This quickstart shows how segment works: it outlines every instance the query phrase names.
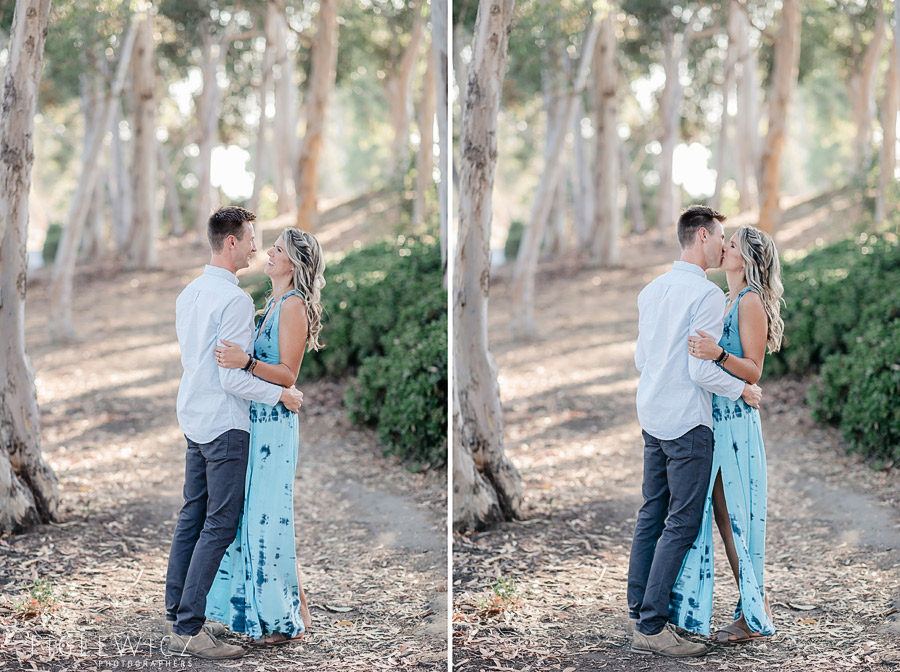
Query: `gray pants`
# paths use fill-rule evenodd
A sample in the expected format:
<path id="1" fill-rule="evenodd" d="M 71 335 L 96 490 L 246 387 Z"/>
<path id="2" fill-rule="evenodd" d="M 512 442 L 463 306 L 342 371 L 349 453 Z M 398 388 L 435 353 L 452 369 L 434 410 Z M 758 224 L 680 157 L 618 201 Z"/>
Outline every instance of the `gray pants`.
<path id="1" fill-rule="evenodd" d="M 225 551 L 235 538 L 244 499 L 245 478 L 249 451 L 249 432 L 233 429 L 222 434 L 209 443 L 199 444 L 187 439 L 184 504 L 178 516 L 169 558 L 165 595 L 166 619 L 173 622 L 173 632 L 182 636 L 192 636 L 199 633 L 205 621 L 206 599 Z"/>
<path id="2" fill-rule="evenodd" d="M 698 535 L 710 477 L 713 446 L 713 432 L 701 424 L 675 440 L 660 440 L 644 432 L 644 462 L 642 492 L 644 502 L 638 513 L 631 550 L 627 589 L 629 616 L 637 619 L 636 629 L 646 635 L 659 634 L 668 620 L 670 595 L 686 554 Z"/>

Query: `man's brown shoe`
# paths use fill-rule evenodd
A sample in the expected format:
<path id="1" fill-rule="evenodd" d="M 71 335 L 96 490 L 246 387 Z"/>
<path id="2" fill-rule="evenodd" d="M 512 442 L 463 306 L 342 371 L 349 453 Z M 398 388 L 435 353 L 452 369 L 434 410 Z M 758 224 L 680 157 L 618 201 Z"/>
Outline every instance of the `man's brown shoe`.
<path id="1" fill-rule="evenodd" d="M 174 632 L 162 639 L 161 650 L 164 655 L 179 656 L 193 656 L 199 658 L 213 660 L 221 660 L 238 658 L 244 655 L 245 651 L 241 647 L 220 642 L 201 629 L 199 634 L 192 636 L 181 636 Z"/>
<path id="2" fill-rule="evenodd" d="M 227 632 L 227 627 L 223 624 L 213 621 L 207 620 L 201 628 L 210 635 L 215 638 L 219 637 Z M 164 620 L 164 637 L 172 634 L 174 621 Z"/>
<path id="3" fill-rule="evenodd" d="M 662 631 L 653 635 L 646 635 L 635 629 L 633 635 L 631 651 L 642 654 L 653 654 L 675 658 L 701 656 L 707 653 L 709 649 L 705 644 L 692 642 L 678 636 L 671 624 L 666 624 Z"/>
<path id="4" fill-rule="evenodd" d="M 625 627 L 626 631 L 626 637 L 632 637 L 635 630 L 635 626 L 637 622 L 637 619 L 629 617 L 627 623 Z"/>

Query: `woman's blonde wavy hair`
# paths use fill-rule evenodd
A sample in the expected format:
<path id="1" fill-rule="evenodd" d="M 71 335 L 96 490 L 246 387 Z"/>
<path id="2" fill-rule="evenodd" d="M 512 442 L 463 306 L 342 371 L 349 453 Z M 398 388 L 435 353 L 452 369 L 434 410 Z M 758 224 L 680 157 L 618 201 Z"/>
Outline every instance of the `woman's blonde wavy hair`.
<path id="1" fill-rule="evenodd" d="M 319 339 L 321 329 L 321 319 L 323 310 L 321 302 L 321 292 L 326 284 L 324 277 L 325 266 L 320 244 L 314 236 L 302 230 L 288 227 L 280 234 L 284 242 L 285 251 L 293 266 L 292 287 L 301 294 L 305 302 L 308 322 L 307 348 L 318 351 L 325 346 Z"/>
<path id="2" fill-rule="evenodd" d="M 777 352 L 781 348 L 784 326 L 780 313 L 784 290 L 781 278 L 781 270 L 778 252 L 772 238 L 755 227 L 743 226 L 737 230 L 738 247 L 745 262 L 745 277 L 747 284 L 759 294 L 763 302 L 767 317 L 767 347 L 769 353 Z"/>

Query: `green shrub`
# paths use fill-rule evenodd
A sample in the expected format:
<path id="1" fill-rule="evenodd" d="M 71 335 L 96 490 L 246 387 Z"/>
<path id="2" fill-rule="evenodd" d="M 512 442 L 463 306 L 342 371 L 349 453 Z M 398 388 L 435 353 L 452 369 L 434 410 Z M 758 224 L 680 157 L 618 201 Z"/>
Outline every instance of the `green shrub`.
<path id="1" fill-rule="evenodd" d="M 767 358 L 765 370 L 768 377 L 789 374 L 804 375 L 818 370 L 830 355 L 846 353 L 855 341 L 858 331 L 871 321 L 883 321 L 900 308 L 900 247 L 895 234 L 881 236 L 863 234 L 858 237 L 813 250 L 804 258 L 784 264 L 785 304 L 781 313 L 785 322 L 784 341 L 781 351 Z"/>
<path id="2" fill-rule="evenodd" d="M 62 226 L 57 223 L 51 223 L 48 227 L 42 251 L 42 257 L 45 264 L 50 264 L 54 263 L 58 248 L 62 235 Z"/>
<path id="3" fill-rule="evenodd" d="M 511 263 L 516 260 L 521 243 L 525 230 L 525 225 L 519 220 L 513 220 L 510 224 L 504 248 L 504 252 L 507 263 Z"/>
<path id="4" fill-rule="evenodd" d="M 346 401 L 352 421 L 376 427 L 382 440 L 389 446 L 389 452 L 432 465 L 445 463 L 447 454 L 446 426 L 448 405 L 447 400 L 447 317 L 445 309 L 433 320 L 425 324 L 407 323 L 408 327 L 400 331 L 389 346 L 385 355 L 368 358 L 359 369 L 357 382 L 348 388 Z"/>
<path id="5" fill-rule="evenodd" d="M 815 420 L 840 426 L 841 430 L 851 449 L 869 457 L 893 461 L 900 459 L 900 342 L 900 320 L 869 323 L 869 328 L 856 337 L 855 342 L 847 354 L 833 355 L 826 360 L 819 376 L 809 388 L 809 401 Z"/>

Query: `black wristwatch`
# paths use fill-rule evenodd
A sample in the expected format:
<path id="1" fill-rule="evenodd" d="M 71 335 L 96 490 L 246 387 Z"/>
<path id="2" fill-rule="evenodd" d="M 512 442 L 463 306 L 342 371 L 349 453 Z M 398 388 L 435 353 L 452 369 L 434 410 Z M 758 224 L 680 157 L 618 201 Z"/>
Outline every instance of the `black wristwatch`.
<path id="1" fill-rule="evenodd" d="M 244 367 L 243 366 L 242 371 L 248 371 L 250 366 L 253 361 L 253 357 L 252 353 L 249 357 L 248 361 Z"/>

